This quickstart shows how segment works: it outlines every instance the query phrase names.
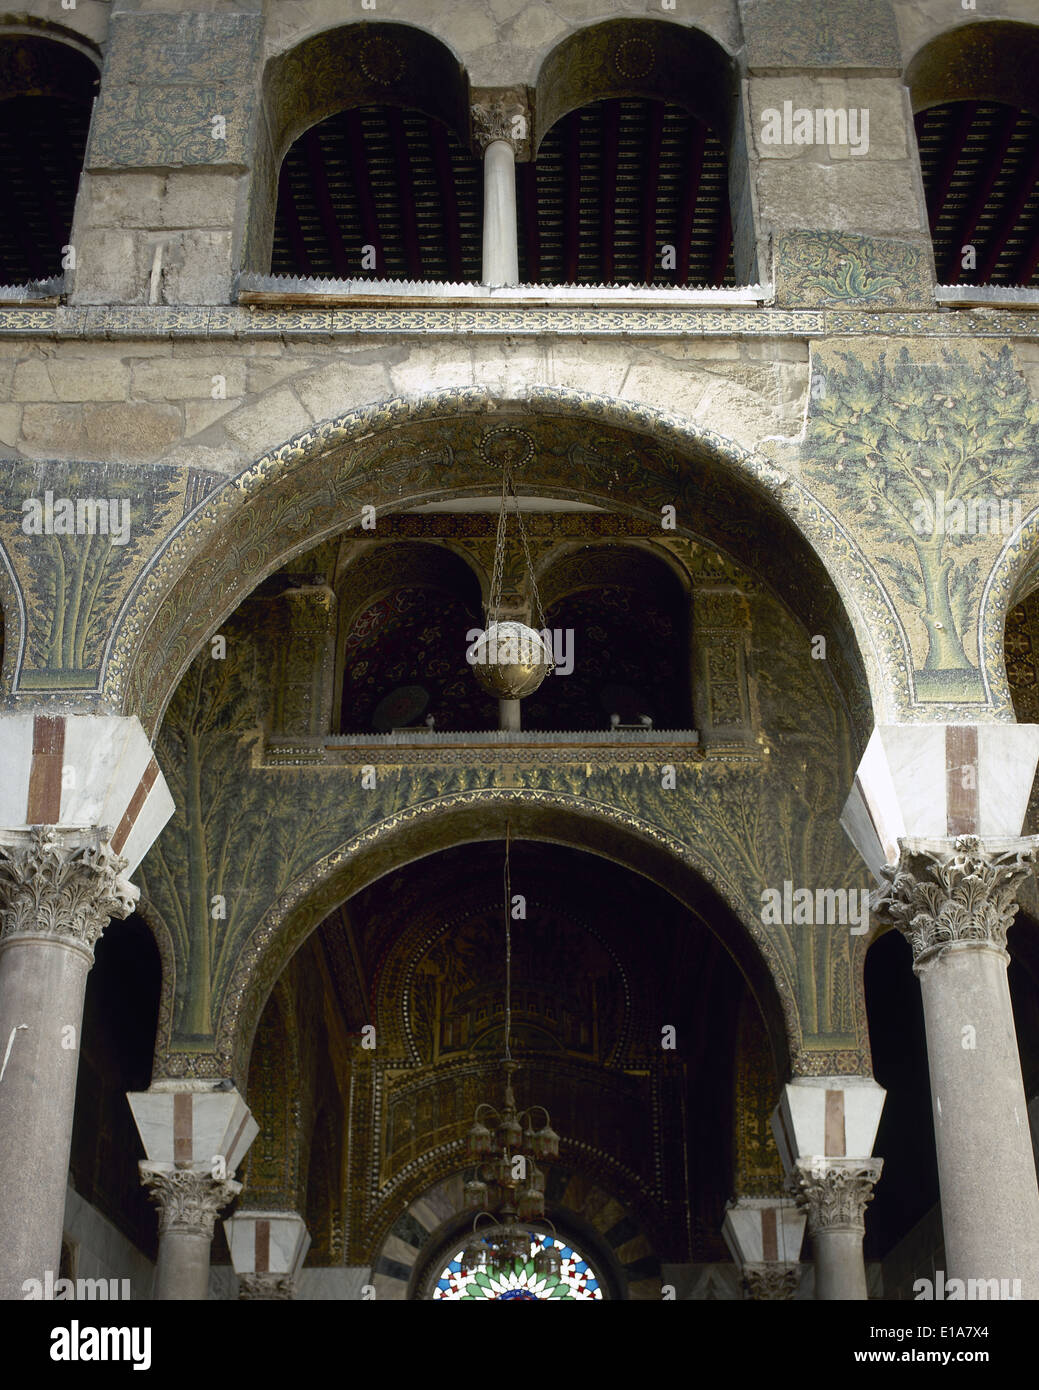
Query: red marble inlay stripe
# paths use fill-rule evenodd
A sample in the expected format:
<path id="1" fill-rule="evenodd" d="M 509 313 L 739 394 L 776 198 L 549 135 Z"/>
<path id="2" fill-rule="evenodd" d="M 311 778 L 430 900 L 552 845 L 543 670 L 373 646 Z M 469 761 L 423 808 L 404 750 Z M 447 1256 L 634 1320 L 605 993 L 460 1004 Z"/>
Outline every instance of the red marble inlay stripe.
<path id="1" fill-rule="evenodd" d="M 191 1093 L 174 1093 L 174 1159 L 176 1164 L 190 1164 L 193 1160 L 193 1136 L 192 1097 Z"/>
<path id="2" fill-rule="evenodd" d="M 262 1273 L 269 1271 L 270 1236 L 270 1220 L 257 1220 L 255 1230 L 255 1272 Z"/>
<path id="3" fill-rule="evenodd" d="M 65 717 L 38 715 L 34 718 L 33 739 L 33 752 L 30 770 L 26 817 L 26 825 L 56 825 L 60 819 L 65 733 Z"/>
<path id="4" fill-rule="evenodd" d="M 825 1097 L 825 1114 L 824 1153 L 828 1156 L 846 1156 L 846 1146 L 844 1100 L 843 1090 L 827 1090 Z"/>
<path id="5" fill-rule="evenodd" d="M 762 1209 L 762 1257 L 765 1262 L 774 1262 L 778 1260 L 778 1248 L 776 1210 L 772 1206 Z"/>
<path id="6" fill-rule="evenodd" d="M 158 775 L 158 766 L 154 756 L 150 760 L 112 838 L 112 848 L 115 853 L 120 853 Z"/>
<path id="7" fill-rule="evenodd" d="M 976 726 L 947 726 L 945 731 L 946 759 L 947 831 L 949 836 L 977 833 L 978 823 L 978 735 Z"/>

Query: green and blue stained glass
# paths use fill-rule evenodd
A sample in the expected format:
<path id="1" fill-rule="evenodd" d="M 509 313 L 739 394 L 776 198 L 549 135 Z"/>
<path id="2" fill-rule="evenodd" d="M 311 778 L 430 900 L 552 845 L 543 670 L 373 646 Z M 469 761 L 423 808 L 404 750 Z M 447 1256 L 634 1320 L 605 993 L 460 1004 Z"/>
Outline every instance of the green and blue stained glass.
<path id="1" fill-rule="evenodd" d="M 434 1299 L 465 1300 L 533 1301 L 538 1300 L 602 1300 L 602 1292 L 594 1270 L 576 1249 L 549 1235 L 531 1232 L 531 1249 L 526 1261 L 516 1260 L 506 1267 L 491 1269 L 466 1269 L 461 1262 L 462 1250 L 458 1251 L 443 1271 L 437 1283 Z M 536 1273 L 534 1256 L 545 1245 L 558 1247 L 561 1265 L 560 1274 L 543 1275 Z"/>

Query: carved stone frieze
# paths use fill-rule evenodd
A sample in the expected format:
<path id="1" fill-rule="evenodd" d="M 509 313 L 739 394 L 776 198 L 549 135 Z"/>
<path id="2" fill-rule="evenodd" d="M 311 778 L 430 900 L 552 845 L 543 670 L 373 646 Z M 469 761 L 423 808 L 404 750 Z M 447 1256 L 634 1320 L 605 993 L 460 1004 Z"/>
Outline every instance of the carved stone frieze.
<path id="1" fill-rule="evenodd" d="M 143 1162 L 139 1164 L 141 1180 L 158 1209 L 160 1236 L 172 1232 L 188 1232 L 205 1236 L 208 1241 L 212 1239 L 217 1215 L 241 1190 L 241 1184 L 230 1179 L 216 1179 L 208 1172 L 189 1169 L 172 1169 L 165 1165 Z"/>
<path id="2" fill-rule="evenodd" d="M 269 1273 L 239 1273 L 238 1278 L 240 1300 L 249 1301 L 273 1300 L 290 1301 L 295 1298 L 295 1279 L 292 1275 Z"/>
<path id="3" fill-rule="evenodd" d="M 1036 850 L 1033 842 L 1025 839 L 1011 849 L 989 850 L 976 835 L 961 835 L 945 849 L 903 848 L 898 864 L 882 869 L 889 886 L 878 891 L 874 905 L 896 925 L 912 946 L 915 969 L 936 951 L 956 943 L 979 943 L 1005 950 L 1007 931 L 1017 911 L 1016 893 L 1020 884 L 1034 867 Z M 926 881 L 925 872 L 936 881 Z"/>
<path id="4" fill-rule="evenodd" d="M 109 831 L 98 831 L 94 843 L 83 844 L 51 826 L 34 826 L 19 842 L 0 844 L 0 943 L 18 936 L 49 936 L 80 946 L 92 956 L 95 944 L 111 917 L 125 918 L 133 911 L 140 891 L 121 877 L 128 862 L 114 853 L 106 842 Z"/>
<path id="5" fill-rule="evenodd" d="M 814 1235 L 818 1233 L 843 1230 L 864 1233 L 864 1213 L 883 1168 L 883 1160 L 877 1159 L 808 1158 L 798 1160 L 790 1175 L 789 1183 L 799 1206 L 807 1210 L 809 1234 Z"/>
<path id="6" fill-rule="evenodd" d="M 801 1280 L 801 1265 L 776 1262 L 746 1264 L 743 1269 L 743 1278 L 749 1299 L 756 1301 L 782 1301 L 791 1300 L 796 1296 Z"/>

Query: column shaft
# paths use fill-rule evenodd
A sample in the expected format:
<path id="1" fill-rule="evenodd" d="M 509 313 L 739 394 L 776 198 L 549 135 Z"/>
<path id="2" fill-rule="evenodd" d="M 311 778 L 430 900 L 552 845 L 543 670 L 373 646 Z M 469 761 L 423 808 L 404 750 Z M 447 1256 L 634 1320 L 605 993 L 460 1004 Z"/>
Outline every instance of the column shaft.
<path id="1" fill-rule="evenodd" d="M 819 1229 L 813 1233 L 812 1238 L 815 1267 L 815 1299 L 820 1300 L 866 1300 L 868 1296 L 862 1247 L 863 1231 L 832 1229 Z"/>
<path id="2" fill-rule="evenodd" d="M 25 1279 L 43 1279 L 47 1270 L 58 1276 L 76 1087 L 81 1021 L 90 954 L 81 947 L 57 938 L 23 936 L 7 940 L 0 948 L 0 1175 L 0 1300 L 22 1299 Z"/>
<path id="3" fill-rule="evenodd" d="M 208 1297 L 211 1238 L 202 1231 L 168 1230 L 160 1236 L 154 1292 L 154 1300 L 186 1300 L 205 1301 Z"/>
<path id="4" fill-rule="evenodd" d="M 515 175 L 515 157 L 512 145 L 505 140 L 496 139 L 487 144 L 484 154 L 484 206 L 482 279 L 485 284 L 494 286 L 515 285 L 519 281 Z"/>
<path id="5" fill-rule="evenodd" d="M 964 943 L 949 946 L 918 964 L 925 1018 L 946 1255 L 946 1276 L 966 1280 L 1021 1279 L 1023 1299 L 1039 1299 L 1039 1194 L 1007 976 L 1007 957 L 1002 951 L 982 944 Z"/>

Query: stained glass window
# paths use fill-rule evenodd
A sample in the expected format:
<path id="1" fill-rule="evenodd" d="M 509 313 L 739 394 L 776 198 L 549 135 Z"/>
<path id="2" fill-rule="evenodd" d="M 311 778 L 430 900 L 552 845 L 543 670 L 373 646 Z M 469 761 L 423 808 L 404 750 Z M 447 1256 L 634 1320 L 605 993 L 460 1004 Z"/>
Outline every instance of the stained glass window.
<path id="1" fill-rule="evenodd" d="M 532 1231 L 530 1253 L 525 1261 L 516 1260 L 509 1267 L 498 1269 L 467 1269 L 461 1264 L 462 1250 L 458 1251 L 442 1272 L 433 1294 L 435 1300 L 541 1300 L 546 1299 L 601 1300 L 603 1295 L 594 1269 L 580 1252 L 557 1237 Z M 535 1271 L 534 1258 L 543 1245 L 557 1246 L 562 1266 L 558 1275 L 541 1275 Z"/>

